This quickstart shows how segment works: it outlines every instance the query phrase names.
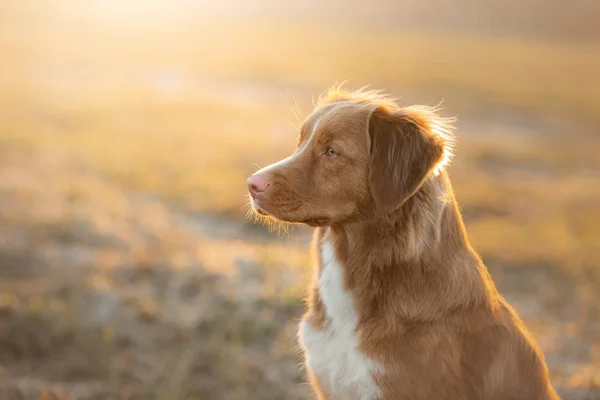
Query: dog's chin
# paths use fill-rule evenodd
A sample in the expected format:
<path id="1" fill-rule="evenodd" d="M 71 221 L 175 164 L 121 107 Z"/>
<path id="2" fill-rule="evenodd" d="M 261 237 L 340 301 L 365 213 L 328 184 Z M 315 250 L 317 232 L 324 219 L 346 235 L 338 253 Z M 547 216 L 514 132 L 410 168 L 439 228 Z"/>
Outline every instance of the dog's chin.
<path id="1" fill-rule="evenodd" d="M 292 216 L 287 216 L 283 217 L 266 209 L 259 201 L 255 199 L 251 199 L 251 204 L 254 212 L 261 216 L 265 217 L 269 217 L 283 222 L 295 224 L 304 224 L 308 225 L 312 227 L 319 227 L 328 226 L 331 222 L 330 218 L 320 216 L 308 218 L 295 218 Z"/>
<path id="2" fill-rule="evenodd" d="M 308 219 L 301 221 L 303 223 L 312 227 L 319 227 L 328 226 L 330 223 L 330 219 L 325 217 L 321 217 L 319 218 L 314 218 Z"/>

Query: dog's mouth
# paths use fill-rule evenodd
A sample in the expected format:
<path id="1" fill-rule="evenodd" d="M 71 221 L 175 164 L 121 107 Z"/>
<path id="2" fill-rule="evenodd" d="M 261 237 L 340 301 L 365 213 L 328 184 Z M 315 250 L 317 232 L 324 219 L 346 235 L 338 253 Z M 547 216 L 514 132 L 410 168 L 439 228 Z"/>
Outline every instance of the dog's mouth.
<path id="1" fill-rule="evenodd" d="M 329 218 L 323 217 L 318 217 L 320 218 L 315 218 L 307 219 L 300 222 L 304 223 L 312 227 L 320 227 L 328 225 L 330 221 Z"/>
<path id="2" fill-rule="evenodd" d="M 312 227 L 320 227 L 328 225 L 330 223 L 330 219 L 326 217 L 316 217 L 304 219 L 282 218 L 267 210 L 257 199 L 251 198 L 251 203 L 252 207 L 256 213 L 262 216 L 275 218 L 275 219 L 290 223 L 299 223 L 306 224 Z"/>
<path id="3" fill-rule="evenodd" d="M 262 216 L 273 216 L 273 215 L 264 209 L 257 200 L 251 197 L 250 199 L 251 201 L 251 205 L 254 211 L 258 214 Z"/>
<path id="4" fill-rule="evenodd" d="M 256 213 L 263 216 L 270 216 L 270 214 L 261 208 L 255 208 Z"/>

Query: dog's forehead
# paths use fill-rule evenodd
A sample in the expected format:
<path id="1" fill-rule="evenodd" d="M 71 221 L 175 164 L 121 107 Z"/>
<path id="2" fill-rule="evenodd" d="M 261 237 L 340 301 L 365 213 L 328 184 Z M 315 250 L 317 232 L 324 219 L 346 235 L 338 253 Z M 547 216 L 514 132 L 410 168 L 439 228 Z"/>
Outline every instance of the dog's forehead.
<path id="1" fill-rule="evenodd" d="M 368 123 L 368 117 L 370 108 L 369 105 L 361 103 L 342 101 L 318 107 L 307 119 L 303 128 L 308 134 L 331 135 L 347 133 L 351 131 L 357 131 L 362 132 L 366 127 Z"/>

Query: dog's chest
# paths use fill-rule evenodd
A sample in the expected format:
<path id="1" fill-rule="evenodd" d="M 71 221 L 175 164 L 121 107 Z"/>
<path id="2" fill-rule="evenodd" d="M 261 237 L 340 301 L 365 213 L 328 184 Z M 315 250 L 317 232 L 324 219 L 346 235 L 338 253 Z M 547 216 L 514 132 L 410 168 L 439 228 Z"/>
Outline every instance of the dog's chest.
<path id="1" fill-rule="evenodd" d="M 378 398 L 379 391 L 373 379 L 373 372 L 381 372 L 381 367 L 358 351 L 359 337 L 356 331 L 358 319 L 353 297 L 344 287 L 343 269 L 339 262 L 332 245 L 326 242 L 321 245 L 322 267 L 321 275 L 318 282 L 318 293 L 324 305 L 328 323 L 320 330 L 304 319 L 300 324 L 299 335 L 300 343 L 304 349 L 307 366 L 317 378 L 324 391 L 334 400 L 374 400 Z"/>

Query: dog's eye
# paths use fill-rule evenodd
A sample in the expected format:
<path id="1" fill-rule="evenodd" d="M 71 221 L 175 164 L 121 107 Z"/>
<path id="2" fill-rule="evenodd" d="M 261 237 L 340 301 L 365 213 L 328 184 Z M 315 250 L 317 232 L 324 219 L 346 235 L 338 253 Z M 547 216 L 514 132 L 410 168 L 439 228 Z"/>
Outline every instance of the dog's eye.
<path id="1" fill-rule="evenodd" d="M 328 157 L 332 157 L 338 154 L 332 147 L 328 147 L 324 154 L 324 155 Z"/>

